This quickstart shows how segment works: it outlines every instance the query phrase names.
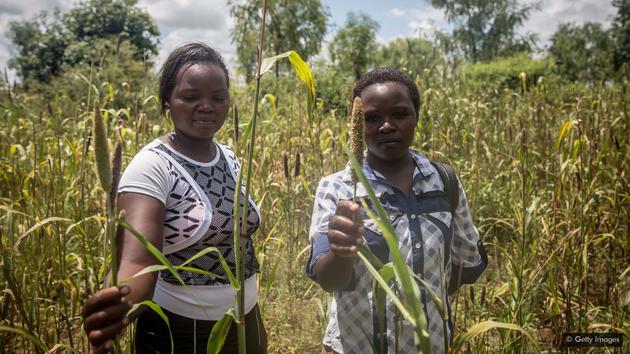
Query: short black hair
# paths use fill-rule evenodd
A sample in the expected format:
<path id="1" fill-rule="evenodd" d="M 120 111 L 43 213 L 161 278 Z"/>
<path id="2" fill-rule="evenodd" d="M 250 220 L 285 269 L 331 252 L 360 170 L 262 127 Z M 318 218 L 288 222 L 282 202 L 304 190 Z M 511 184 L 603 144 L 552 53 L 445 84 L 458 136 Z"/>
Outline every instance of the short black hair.
<path id="1" fill-rule="evenodd" d="M 374 84 L 388 82 L 398 82 L 406 88 L 414 106 L 417 117 L 418 115 L 420 104 L 420 98 L 417 86 L 411 78 L 401 71 L 395 68 L 386 67 L 384 68 L 377 68 L 372 70 L 361 77 L 356 83 L 353 92 L 353 99 L 361 95 L 366 88 Z"/>
<path id="2" fill-rule="evenodd" d="M 207 44 L 199 42 L 194 42 L 182 45 L 171 52 L 160 70 L 159 85 L 159 98 L 163 110 L 175 87 L 178 73 L 182 67 L 201 63 L 218 65 L 222 69 L 225 74 L 227 86 L 229 87 L 229 76 L 228 71 L 222 57 L 217 51 Z"/>

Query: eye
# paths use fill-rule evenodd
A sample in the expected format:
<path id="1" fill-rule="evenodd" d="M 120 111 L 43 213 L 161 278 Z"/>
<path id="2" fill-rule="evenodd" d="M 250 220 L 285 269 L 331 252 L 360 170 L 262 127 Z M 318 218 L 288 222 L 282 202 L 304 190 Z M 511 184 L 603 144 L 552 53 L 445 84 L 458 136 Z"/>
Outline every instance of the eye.
<path id="1" fill-rule="evenodd" d="M 193 101 L 197 99 L 197 96 L 195 95 L 185 95 L 182 97 L 184 101 L 189 101 L 187 102 Z"/>
<path id="2" fill-rule="evenodd" d="M 395 111 L 393 114 L 394 117 L 399 118 L 405 118 L 410 114 L 407 111 L 403 110 L 399 111 Z"/>
<path id="3" fill-rule="evenodd" d="M 364 118 L 365 123 L 373 123 L 378 121 L 380 117 L 376 114 L 366 114 L 365 113 Z"/>

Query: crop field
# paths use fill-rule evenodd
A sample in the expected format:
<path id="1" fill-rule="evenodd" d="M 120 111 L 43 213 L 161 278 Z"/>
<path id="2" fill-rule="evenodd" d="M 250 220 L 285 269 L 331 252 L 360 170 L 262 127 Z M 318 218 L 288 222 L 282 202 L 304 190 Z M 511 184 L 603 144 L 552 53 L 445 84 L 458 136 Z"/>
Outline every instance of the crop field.
<path id="1" fill-rule="evenodd" d="M 451 73 L 449 67 L 437 67 L 416 77 L 421 94 L 421 114 L 413 146 L 434 159 L 453 163 L 465 188 L 476 224 L 489 253 L 490 266 L 474 286 L 464 286 L 452 299 L 459 350 L 474 352 L 531 352 L 557 350 L 561 332 L 615 331 L 625 333 L 624 351 L 628 351 L 630 286 L 630 151 L 630 90 L 628 78 L 614 84 L 591 85 L 563 83 L 546 77 L 533 84 L 523 77 L 516 87 L 471 82 Z M 83 68 L 37 92 L 3 86 L 0 101 L 0 353 L 62 352 L 87 352 L 87 341 L 82 331 L 81 308 L 86 298 L 100 287 L 109 264 L 104 227 L 107 195 L 97 181 L 93 153 L 92 120 L 101 114 L 106 120 L 112 150 L 116 140 L 121 140 L 123 168 L 143 145 L 170 130 L 170 122 L 160 113 L 153 74 L 146 73 L 144 81 L 128 82 L 123 74 Z M 318 353 L 326 322 L 327 307 L 331 297 L 303 274 L 309 251 L 308 231 L 314 191 L 320 178 L 344 167 L 348 161 L 341 148 L 348 144 L 348 116 L 343 110 L 331 111 L 323 101 L 316 102 L 316 112 L 308 116 L 303 85 L 290 75 L 266 76 L 262 83 L 259 120 L 253 158 L 252 192 L 263 213 L 263 223 L 254 238 L 261 267 L 259 299 L 270 342 L 270 353 Z M 252 114 L 253 87 L 234 85 L 231 101 L 238 105 L 238 119 L 228 119 L 216 140 L 232 146 L 243 161 L 247 150 L 236 134 L 242 135 Z M 520 330 L 491 329 L 494 322 L 517 325 Z M 129 335 L 122 339 L 122 351 L 130 351 Z M 318 72 L 314 71 L 315 83 L 319 91 Z"/>

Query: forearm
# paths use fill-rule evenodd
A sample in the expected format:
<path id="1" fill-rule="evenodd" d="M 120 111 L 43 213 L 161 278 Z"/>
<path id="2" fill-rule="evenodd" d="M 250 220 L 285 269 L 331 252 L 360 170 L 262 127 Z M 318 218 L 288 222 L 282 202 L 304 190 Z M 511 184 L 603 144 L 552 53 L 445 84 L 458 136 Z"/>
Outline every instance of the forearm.
<path id="1" fill-rule="evenodd" d="M 315 264 L 315 276 L 317 281 L 325 291 L 332 292 L 341 290 L 345 288 L 350 280 L 352 275 L 355 258 L 353 257 L 338 257 L 332 251 L 319 258 Z"/>

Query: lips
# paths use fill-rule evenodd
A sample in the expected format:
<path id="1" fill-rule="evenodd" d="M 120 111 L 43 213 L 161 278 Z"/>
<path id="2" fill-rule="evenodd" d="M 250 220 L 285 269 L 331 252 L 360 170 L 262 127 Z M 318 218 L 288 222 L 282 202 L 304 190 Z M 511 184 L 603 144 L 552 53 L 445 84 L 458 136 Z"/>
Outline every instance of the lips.
<path id="1" fill-rule="evenodd" d="M 211 118 L 207 118 L 203 117 L 205 118 L 197 118 L 193 120 L 194 122 L 202 124 L 208 124 L 215 123 L 215 120 Z"/>
<path id="2" fill-rule="evenodd" d="M 387 138 L 377 138 L 377 140 L 376 140 L 378 144 L 396 144 L 402 142 L 398 139 L 389 137 Z"/>

